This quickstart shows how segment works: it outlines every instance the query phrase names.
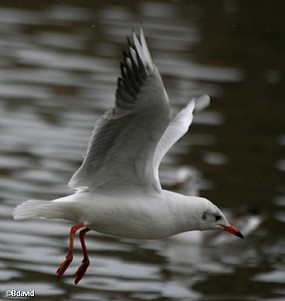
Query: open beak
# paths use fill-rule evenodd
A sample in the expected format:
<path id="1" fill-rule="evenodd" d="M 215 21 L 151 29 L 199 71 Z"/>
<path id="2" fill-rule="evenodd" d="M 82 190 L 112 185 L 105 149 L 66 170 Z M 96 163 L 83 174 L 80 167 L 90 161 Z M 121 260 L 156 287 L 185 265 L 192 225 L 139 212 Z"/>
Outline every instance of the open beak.
<path id="1" fill-rule="evenodd" d="M 243 239 L 244 239 L 244 237 L 240 231 L 236 228 L 233 226 L 232 225 L 228 226 L 221 225 L 225 231 L 229 232 Z"/>

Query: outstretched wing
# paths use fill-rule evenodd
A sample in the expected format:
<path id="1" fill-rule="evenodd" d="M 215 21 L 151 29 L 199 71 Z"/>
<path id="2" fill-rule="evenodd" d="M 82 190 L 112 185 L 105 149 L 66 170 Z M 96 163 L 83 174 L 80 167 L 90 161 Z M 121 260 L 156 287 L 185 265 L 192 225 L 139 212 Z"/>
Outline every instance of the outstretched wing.
<path id="1" fill-rule="evenodd" d="M 92 191 L 100 188 L 109 190 L 122 188 L 133 189 L 160 189 L 160 185 L 155 178 L 153 170 L 153 157 L 156 147 L 170 120 L 170 110 L 168 98 L 162 80 L 156 67 L 153 63 L 145 41 L 143 32 L 141 29 L 139 39 L 134 32 L 128 39 L 128 51 L 124 53 L 124 58 L 121 64 L 121 76 L 118 80 L 115 107 L 107 111 L 97 122 L 93 131 L 83 163 L 70 180 L 69 187 L 77 189 L 83 188 Z"/>
<path id="2" fill-rule="evenodd" d="M 192 122 L 193 118 L 193 112 L 202 110 L 209 105 L 210 101 L 210 97 L 206 95 L 201 96 L 191 100 L 186 107 L 181 110 L 171 121 L 168 126 L 161 138 L 156 148 L 153 160 L 153 164 L 154 174 L 155 179 L 159 184 L 159 176 L 158 172 L 159 166 L 163 157 L 168 151 L 188 130 Z"/>

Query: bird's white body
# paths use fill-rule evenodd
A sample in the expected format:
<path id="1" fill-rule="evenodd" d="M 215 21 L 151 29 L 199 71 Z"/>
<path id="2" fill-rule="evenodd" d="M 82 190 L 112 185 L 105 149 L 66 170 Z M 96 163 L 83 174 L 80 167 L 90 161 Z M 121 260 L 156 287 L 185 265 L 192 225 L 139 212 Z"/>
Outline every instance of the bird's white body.
<path id="1" fill-rule="evenodd" d="M 107 234 L 126 238 L 147 239 L 163 238 L 182 232 L 194 230 L 223 229 L 241 237 L 241 233 L 229 224 L 221 211 L 214 204 L 203 198 L 189 197 L 161 189 L 158 170 L 161 160 L 167 152 L 187 131 L 192 122 L 194 110 L 199 111 L 209 104 L 209 97 L 205 95 L 191 100 L 186 107 L 171 119 L 170 104 L 161 77 L 151 58 L 142 30 L 138 39 L 135 33 L 128 39 L 129 45 L 128 51 L 124 53 L 124 59 L 121 65 L 121 77 L 118 81 L 115 106 L 107 111 L 96 123 L 88 146 L 86 155 L 81 166 L 75 173 L 69 183 L 69 187 L 75 190 L 75 194 L 51 201 L 30 200 L 18 206 L 14 212 L 14 219 L 23 219 L 33 217 L 62 218 L 78 223 L 71 228 L 69 253 L 58 270 L 58 279 L 62 276 L 72 259 L 72 254 L 74 235 L 79 228 L 86 227 L 79 235 L 84 256 L 82 265 L 75 274 L 76 284 L 82 278 L 89 264 L 84 238 L 85 233 L 91 229 Z"/>
<path id="2" fill-rule="evenodd" d="M 43 216 L 47 218 L 63 218 L 78 223 L 83 223 L 87 227 L 98 232 L 119 237 L 142 239 L 156 239 L 168 237 L 186 231 L 211 229 L 211 226 L 198 221 L 202 220 L 200 214 L 201 208 L 208 208 L 219 212 L 218 208 L 206 199 L 198 197 L 191 197 L 164 190 L 159 193 L 149 193 L 125 191 L 117 192 L 115 195 L 113 191 L 97 192 L 80 192 L 51 201 L 31 200 L 22 204 L 17 208 L 18 214 L 18 219 L 39 216 Z"/>

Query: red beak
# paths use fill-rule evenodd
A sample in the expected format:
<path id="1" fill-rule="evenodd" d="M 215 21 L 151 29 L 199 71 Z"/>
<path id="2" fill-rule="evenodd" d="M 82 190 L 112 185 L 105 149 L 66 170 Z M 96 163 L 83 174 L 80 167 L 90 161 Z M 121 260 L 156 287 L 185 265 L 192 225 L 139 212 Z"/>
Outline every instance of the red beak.
<path id="1" fill-rule="evenodd" d="M 236 228 L 233 226 L 232 225 L 228 226 L 221 225 L 224 229 L 224 230 L 233 234 L 243 239 L 244 239 L 244 237 L 240 231 Z"/>

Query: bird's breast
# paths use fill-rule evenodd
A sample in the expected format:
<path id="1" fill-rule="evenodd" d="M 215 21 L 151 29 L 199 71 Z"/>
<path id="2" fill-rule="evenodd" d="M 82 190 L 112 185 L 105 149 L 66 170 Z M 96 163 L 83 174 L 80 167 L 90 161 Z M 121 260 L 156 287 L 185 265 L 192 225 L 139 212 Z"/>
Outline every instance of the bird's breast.
<path id="1" fill-rule="evenodd" d="M 87 201 L 80 202 L 81 206 L 83 221 L 86 226 L 100 233 L 126 238 L 147 239 L 155 239 L 168 237 L 177 233 L 178 232 L 176 228 L 172 213 L 169 209 L 166 202 L 159 198 L 156 199 L 143 197 L 143 199 L 137 196 L 135 197 L 122 197 L 118 196 L 114 197 L 98 196 L 94 195 L 93 202 Z"/>

